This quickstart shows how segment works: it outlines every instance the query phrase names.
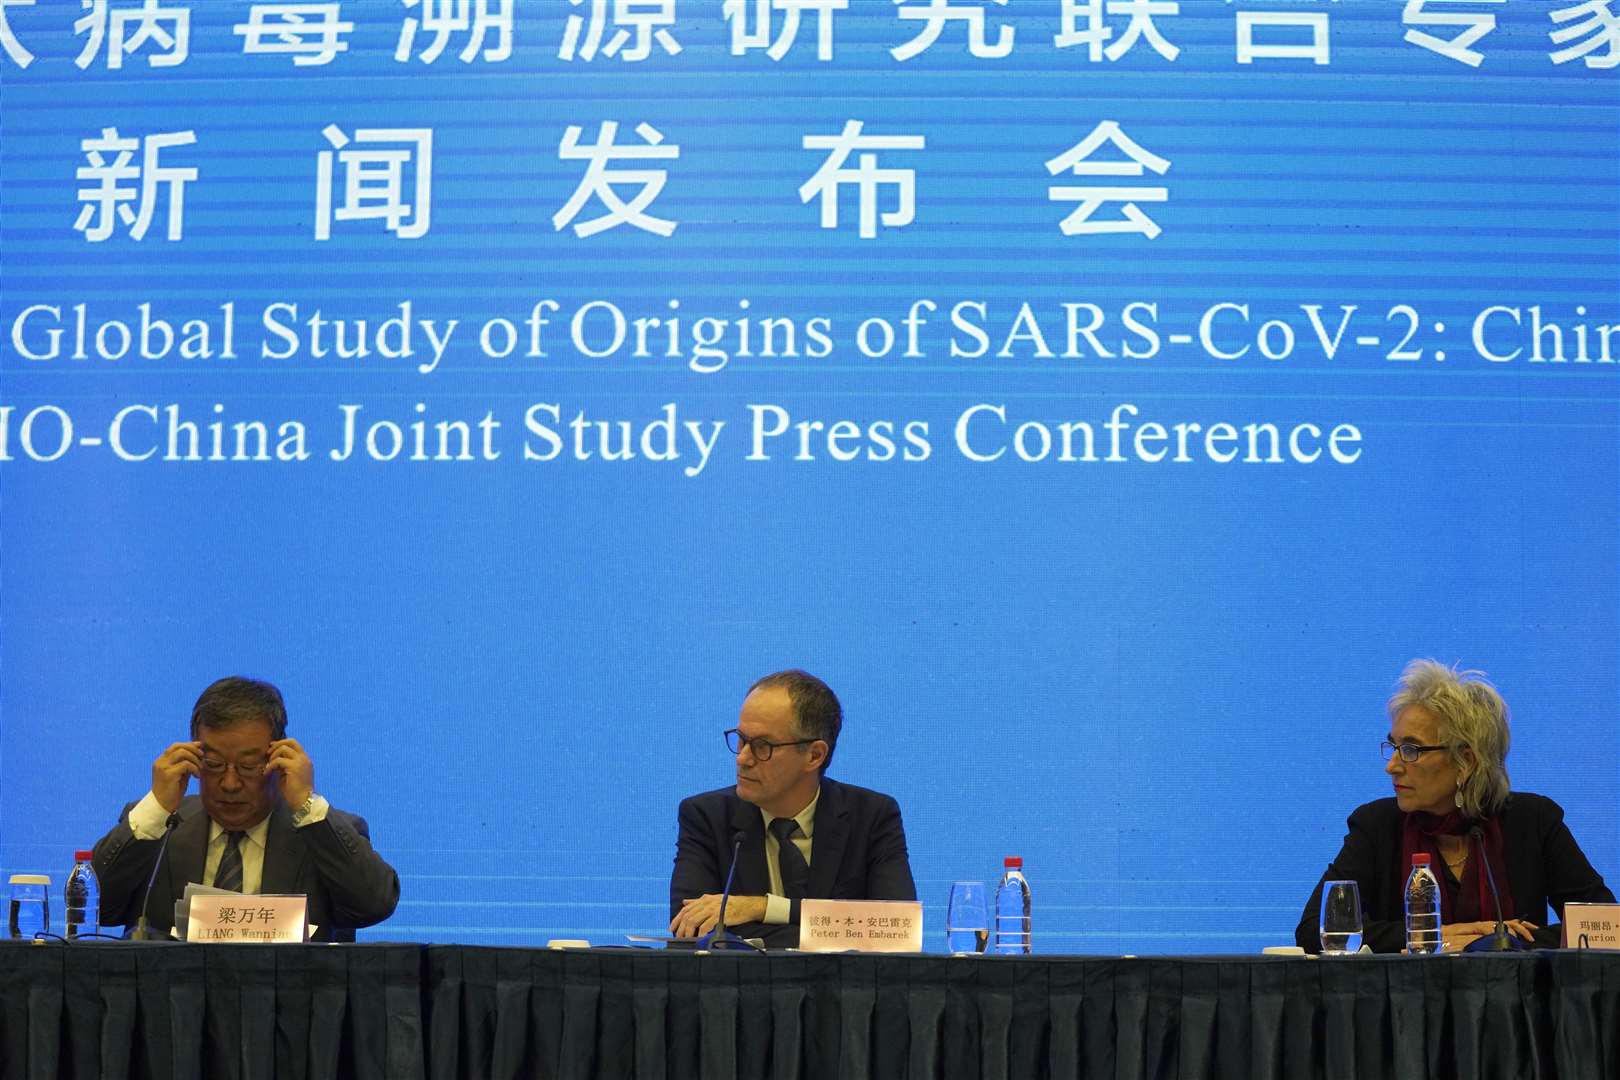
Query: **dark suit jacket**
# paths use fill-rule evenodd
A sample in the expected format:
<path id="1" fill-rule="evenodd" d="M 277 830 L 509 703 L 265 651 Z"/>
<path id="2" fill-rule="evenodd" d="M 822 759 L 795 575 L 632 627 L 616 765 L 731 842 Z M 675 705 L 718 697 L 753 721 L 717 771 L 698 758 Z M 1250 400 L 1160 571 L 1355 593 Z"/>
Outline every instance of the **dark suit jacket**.
<path id="1" fill-rule="evenodd" d="M 1550 799 L 1530 793 L 1513 793 L 1497 815 L 1502 825 L 1508 882 L 1498 882 L 1505 918 L 1519 918 L 1537 924 L 1536 945 L 1556 948 L 1562 930 L 1547 921 L 1549 903 L 1560 921 L 1564 904 L 1571 901 L 1613 903 L 1614 897 L 1564 824 L 1562 807 Z M 1357 880 L 1363 907 L 1364 942 L 1376 952 L 1399 952 L 1405 945 L 1404 887 L 1410 868 L 1401 865 L 1404 815 L 1392 797 L 1359 806 L 1349 817 L 1345 842 L 1321 880 Z M 1319 909 L 1322 886 L 1320 881 L 1306 906 L 1296 930 L 1296 944 L 1310 952 L 1319 952 Z"/>
<path id="2" fill-rule="evenodd" d="M 399 898 L 398 874 L 372 848 L 364 819 L 333 808 L 322 822 L 295 829 L 288 808 L 278 805 L 268 820 L 260 892 L 267 894 L 302 894 L 308 897 L 308 921 L 316 925 L 318 940 L 353 941 L 355 928 L 373 925 L 392 915 Z M 134 803 L 125 806 L 118 824 L 95 845 L 93 863 L 101 886 L 101 923 L 133 929 L 141 912 L 142 898 L 162 841 L 135 839 L 127 819 Z M 178 812 L 182 820 L 175 828 L 147 904 L 148 925 L 166 936 L 173 923 L 174 902 L 182 898 L 186 884 L 203 881 L 211 822 L 196 795 L 184 798 Z"/>
<path id="3" fill-rule="evenodd" d="M 814 822 L 807 893 L 809 898 L 911 900 L 916 898 L 899 807 L 891 796 L 823 778 Z M 764 819 L 758 807 L 739 798 L 733 786 L 686 798 L 679 806 L 679 835 L 670 886 L 671 919 L 680 909 L 682 900 L 723 891 L 735 832 L 744 833 L 731 893 L 741 896 L 765 895 L 769 890 Z M 797 944 L 799 909 L 795 901 L 789 925 L 750 923 L 730 927 L 742 937 L 763 937 L 771 946 L 790 947 Z"/>

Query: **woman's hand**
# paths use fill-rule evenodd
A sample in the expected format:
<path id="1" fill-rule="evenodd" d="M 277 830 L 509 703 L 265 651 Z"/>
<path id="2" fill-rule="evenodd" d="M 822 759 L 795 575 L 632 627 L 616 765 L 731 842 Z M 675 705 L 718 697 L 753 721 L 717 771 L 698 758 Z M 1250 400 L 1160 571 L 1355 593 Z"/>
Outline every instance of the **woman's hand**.
<path id="1" fill-rule="evenodd" d="M 1460 952 L 1477 939 L 1494 934 L 1496 925 L 1494 919 L 1472 922 L 1447 924 L 1442 927 L 1442 952 Z M 1503 921 L 1508 934 L 1530 943 L 1534 942 L 1533 931 L 1538 928 L 1536 924 L 1518 919 L 1510 919 Z"/>

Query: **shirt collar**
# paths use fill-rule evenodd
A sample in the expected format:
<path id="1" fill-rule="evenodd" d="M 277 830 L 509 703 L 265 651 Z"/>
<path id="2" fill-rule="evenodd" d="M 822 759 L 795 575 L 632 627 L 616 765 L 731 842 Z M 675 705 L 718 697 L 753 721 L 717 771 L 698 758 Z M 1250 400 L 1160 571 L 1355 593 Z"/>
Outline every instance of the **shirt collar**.
<path id="1" fill-rule="evenodd" d="M 807 838 L 813 838 L 814 824 L 820 793 L 819 787 L 816 795 L 810 802 L 794 819 L 797 823 L 802 834 Z M 775 818 L 761 807 L 760 811 L 768 832 L 771 823 Z"/>
<path id="2" fill-rule="evenodd" d="M 271 814 L 267 816 L 257 824 L 244 831 L 244 840 L 257 844 L 261 849 L 265 848 L 265 840 L 267 835 Z M 222 839 L 228 831 L 216 821 L 210 819 L 209 843 L 211 847 L 215 842 L 223 842 Z"/>

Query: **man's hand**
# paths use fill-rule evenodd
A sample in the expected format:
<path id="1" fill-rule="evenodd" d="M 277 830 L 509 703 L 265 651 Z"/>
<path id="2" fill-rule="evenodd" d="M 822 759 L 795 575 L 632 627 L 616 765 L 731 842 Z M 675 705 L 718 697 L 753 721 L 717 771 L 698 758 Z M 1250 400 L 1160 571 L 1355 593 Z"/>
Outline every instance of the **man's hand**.
<path id="1" fill-rule="evenodd" d="M 670 923 L 670 933 L 677 937 L 699 937 L 715 927 L 719 916 L 721 896 L 717 894 L 707 894 L 696 898 L 683 900 L 682 909 Z M 731 925 L 764 920 L 767 908 L 767 899 L 763 896 L 740 896 L 732 895 L 726 907 L 726 924 Z"/>
<path id="2" fill-rule="evenodd" d="M 314 767 L 311 759 L 296 740 L 287 738 L 272 743 L 266 766 L 266 776 L 276 773 L 284 803 L 295 811 L 302 807 L 314 790 Z"/>
<path id="3" fill-rule="evenodd" d="M 153 762 L 151 790 L 154 796 L 167 812 L 172 814 L 178 809 L 185 794 L 191 777 L 201 775 L 201 742 L 191 741 L 172 744 Z"/>
<path id="4" fill-rule="evenodd" d="M 1496 924 L 1493 919 L 1474 922 L 1447 924 L 1442 927 L 1442 952 L 1460 952 L 1476 939 L 1494 934 Z M 1508 934 L 1530 943 L 1534 942 L 1533 930 L 1538 929 L 1537 924 L 1517 919 L 1503 921 Z"/>

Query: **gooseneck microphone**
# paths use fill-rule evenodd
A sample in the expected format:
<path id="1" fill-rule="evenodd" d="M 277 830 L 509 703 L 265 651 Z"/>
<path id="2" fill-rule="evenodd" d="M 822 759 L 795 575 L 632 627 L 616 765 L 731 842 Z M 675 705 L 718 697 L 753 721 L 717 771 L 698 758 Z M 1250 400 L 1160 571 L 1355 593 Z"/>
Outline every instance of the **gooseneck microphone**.
<path id="1" fill-rule="evenodd" d="M 149 926 L 147 912 L 151 895 L 159 869 L 162 865 L 168 842 L 181 819 L 178 811 L 169 814 L 161 840 L 160 847 L 145 890 L 136 927 L 129 935 L 131 940 L 146 941 L 157 939 L 157 935 Z"/>
<path id="2" fill-rule="evenodd" d="M 1519 951 L 1527 947 L 1523 940 L 1509 934 L 1506 927 L 1498 889 L 1485 847 L 1482 827 L 1474 825 L 1469 834 L 1474 843 L 1492 896 L 1496 919 L 1495 928 L 1491 936 L 1477 939 L 1464 948 L 1464 952 L 1507 951 Z"/>
<path id="3" fill-rule="evenodd" d="M 730 947 L 757 948 L 728 930 L 725 923 L 725 915 L 733 884 L 740 848 L 745 838 L 744 832 L 737 830 L 733 836 L 733 848 L 730 865 L 722 893 L 718 921 L 711 931 L 697 940 L 696 947 L 699 951 Z"/>

